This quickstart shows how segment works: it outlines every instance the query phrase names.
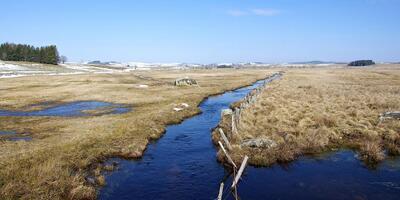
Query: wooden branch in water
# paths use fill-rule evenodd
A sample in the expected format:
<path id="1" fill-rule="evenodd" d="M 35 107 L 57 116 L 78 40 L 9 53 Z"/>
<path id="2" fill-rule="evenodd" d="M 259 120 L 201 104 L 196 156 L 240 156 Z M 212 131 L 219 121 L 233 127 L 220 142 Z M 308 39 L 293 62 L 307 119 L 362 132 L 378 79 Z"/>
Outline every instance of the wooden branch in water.
<path id="1" fill-rule="evenodd" d="M 223 191 L 224 187 L 224 183 L 222 182 L 221 182 L 219 190 L 218 198 L 216 199 L 221 200 L 222 200 Z"/>
<path id="2" fill-rule="evenodd" d="M 222 141 L 218 141 L 219 144 L 222 150 L 228 159 L 234 167 L 236 170 L 237 167 L 235 163 L 234 163 L 232 159 L 227 152 L 224 147 L 222 143 L 220 142 Z"/>
<path id="3" fill-rule="evenodd" d="M 232 189 L 236 187 L 237 183 L 238 183 L 241 176 L 247 164 L 248 158 L 248 156 L 245 156 L 243 161 L 235 178 L 233 182 L 231 187 Z"/>
<path id="4" fill-rule="evenodd" d="M 231 151 L 232 150 L 232 146 L 230 145 L 229 141 L 221 128 L 219 128 L 219 132 L 226 145 L 229 151 L 230 150 Z"/>

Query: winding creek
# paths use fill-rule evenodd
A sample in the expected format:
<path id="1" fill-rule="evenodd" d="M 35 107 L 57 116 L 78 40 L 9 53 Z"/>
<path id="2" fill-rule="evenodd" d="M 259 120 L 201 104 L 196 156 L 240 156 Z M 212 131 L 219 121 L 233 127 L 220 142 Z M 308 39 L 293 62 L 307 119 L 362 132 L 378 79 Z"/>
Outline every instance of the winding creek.
<path id="1" fill-rule="evenodd" d="M 149 145 L 143 157 L 138 160 L 128 160 L 113 158 L 107 162 L 118 162 L 119 166 L 117 170 L 106 175 L 106 185 L 100 190 L 99 199 L 172 199 L 176 200 L 201 199 L 216 199 L 220 182 L 225 181 L 225 186 L 230 186 L 232 181 L 224 167 L 216 161 L 216 150 L 211 140 L 211 131 L 219 123 L 221 110 L 229 107 L 231 103 L 238 101 L 264 81 L 259 81 L 251 86 L 239 89 L 216 96 L 211 97 L 202 102 L 200 106 L 202 113 L 186 120 L 180 124 L 168 126 L 164 136 Z M 388 160 L 373 170 L 367 168 L 356 158 L 354 152 L 344 150 L 317 157 L 303 157 L 285 166 L 278 165 L 268 168 L 247 167 L 239 187 L 239 196 L 243 199 L 400 199 L 400 164 L 398 160 Z M 232 195 L 228 196 L 229 193 L 224 193 L 224 198 L 232 199 Z"/>

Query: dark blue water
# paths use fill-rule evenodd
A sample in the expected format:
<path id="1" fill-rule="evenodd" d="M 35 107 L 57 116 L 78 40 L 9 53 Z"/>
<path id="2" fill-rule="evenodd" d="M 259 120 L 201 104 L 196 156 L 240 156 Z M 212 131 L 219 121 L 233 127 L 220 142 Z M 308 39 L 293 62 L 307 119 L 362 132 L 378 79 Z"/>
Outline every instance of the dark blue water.
<path id="1" fill-rule="evenodd" d="M 32 140 L 32 137 L 27 135 L 21 135 L 16 133 L 18 132 L 14 131 L 0 131 L 0 136 L 6 136 L 2 138 L 6 139 L 4 140 L 15 141 L 28 141 Z"/>
<path id="2" fill-rule="evenodd" d="M 129 112 L 132 109 L 125 105 L 119 104 L 115 104 L 107 102 L 91 101 L 79 101 L 77 102 L 67 103 L 59 105 L 54 106 L 40 110 L 34 111 L 20 111 L 0 110 L 0 116 L 54 116 L 71 117 L 84 116 L 88 116 L 99 115 L 97 114 L 91 114 L 82 111 L 91 111 L 101 109 L 111 109 L 103 114 L 120 114 Z"/>
<path id="3" fill-rule="evenodd" d="M 200 106 L 202 113 L 185 121 L 178 125 L 168 126 L 165 135 L 157 141 L 149 145 L 142 159 L 134 161 L 115 159 L 110 160 L 119 162 L 119 169 L 106 176 L 107 185 L 100 190 L 99 199 L 176 199 L 180 200 L 197 199 L 204 199 L 211 200 L 217 197 L 220 182 L 225 180 L 225 185 L 229 186 L 232 182 L 228 172 L 216 161 L 216 152 L 211 140 L 211 130 L 219 123 L 221 109 L 228 108 L 230 104 L 241 99 L 252 89 L 263 82 L 258 82 L 252 86 L 240 89 L 207 99 Z M 239 185 L 239 196 L 243 199 L 378 199 L 384 196 L 387 199 L 400 199 L 400 191 L 397 186 L 400 182 L 399 168 L 384 166 L 375 171 L 368 170 L 355 158 L 353 153 L 344 151 L 327 157 L 323 159 L 303 158 L 287 167 L 276 166 L 271 168 L 260 168 L 248 167 Z M 229 199 L 233 199 L 229 192 L 224 194 Z"/>
<path id="4" fill-rule="evenodd" d="M 277 165 L 270 168 L 260 168 L 248 167 L 242 181 L 239 186 L 239 196 L 243 199 L 341 199 L 345 200 L 378 199 L 385 199 L 390 200 L 400 199 L 400 163 L 398 159 L 384 162 L 376 169 L 370 169 L 357 159 L 352 151 L 339 151 L 318 159 L 312 157 L 302 158 L 285 167 Z"/>
<path id="5" fill-rule="evenodd" d="M 17 133 L 14 131 L 0 131 L 0 135 L 12 135 Z"/>

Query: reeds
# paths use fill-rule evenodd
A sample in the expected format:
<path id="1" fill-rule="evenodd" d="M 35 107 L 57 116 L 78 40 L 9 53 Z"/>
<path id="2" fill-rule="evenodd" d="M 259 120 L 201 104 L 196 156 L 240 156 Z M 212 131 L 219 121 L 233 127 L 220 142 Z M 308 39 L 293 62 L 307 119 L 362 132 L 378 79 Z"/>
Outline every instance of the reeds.
<path id="1" fill-rule="evenodd" d="M 239 158 L 243 155 L 250 155 L 250 164 L 257 165 L 268 165 L 278 162 L 285 162 L 290 161 L 301 155 L 319 153 L 333 148 L 348 147 L 352 148 L 360 154 L 359 158 L 368 163 L 381 161 L 385 156 L 385 150 L 392 155 L 398 155 L 400 148 L 400 120 L 387 120 L 380 122 L 379 118 L 381 113 L 400 110 L 400 66 L 387 67 L 379 66 L 374 68 L 362 69 L 299 69 L 287 70 L 282 79 L 271 83 L 259 94 L 256 101 L 249 107 L 240 112 L 240 120 L 237 130 L 238 134 L 232 134 L 231 143 L 235 149 L 233 158 Z M 264 149 L 260 148 L 244 148 L 239 145 L 246 139 L 268 137 L 279 144 L 273 148 Z M 227 132 L 230 128 L 228 119 L 223 119 L 219 126 Z M 240 103 L 234 103 L 232 107 L 238 107 Z"/>

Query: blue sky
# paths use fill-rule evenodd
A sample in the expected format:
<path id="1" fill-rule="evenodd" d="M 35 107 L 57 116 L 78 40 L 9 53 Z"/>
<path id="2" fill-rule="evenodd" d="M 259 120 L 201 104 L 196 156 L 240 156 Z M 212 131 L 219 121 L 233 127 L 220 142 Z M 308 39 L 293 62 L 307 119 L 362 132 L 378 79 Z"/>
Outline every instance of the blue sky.
<path id="1" fill-rule="evenodd" d="M 153 62 L 195 62 L 199 63 L 260 61 L 261 62 L 286 62 L 315 60 L 344 61 L 359 59 L 373 59 L 377 61 L 400 61 L 400 0 L 244 0 L 136 0 L 22 0 L 0 0 L 0 42 L 26 43 L 36 45 L 56 44 L 61 54 L 66 55 L 71 61 L 92 60 L 138 61 Z"/>

